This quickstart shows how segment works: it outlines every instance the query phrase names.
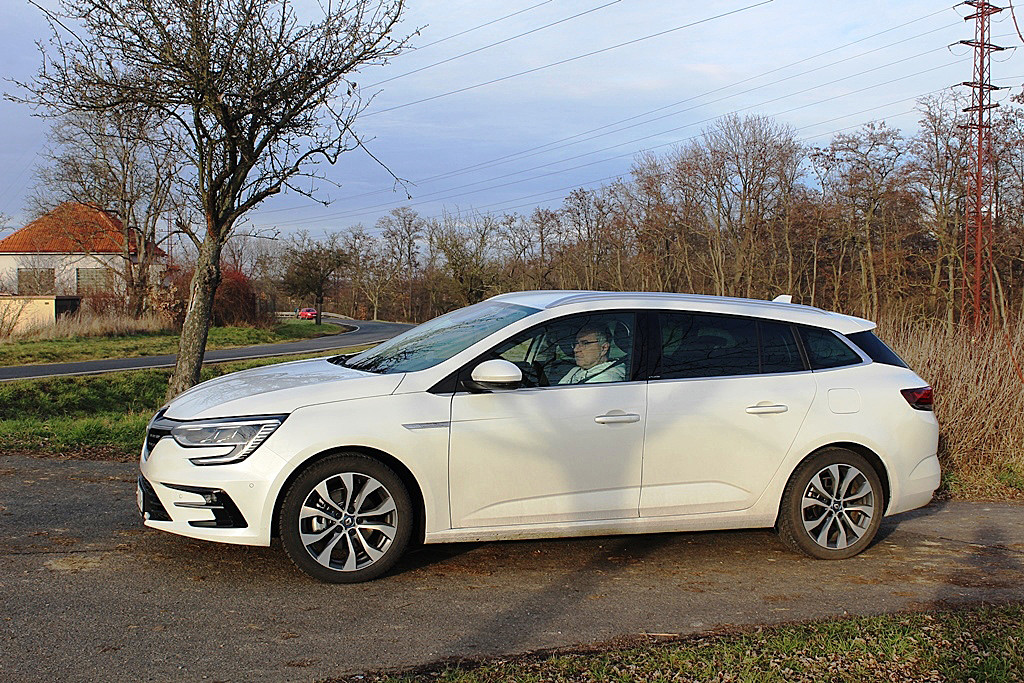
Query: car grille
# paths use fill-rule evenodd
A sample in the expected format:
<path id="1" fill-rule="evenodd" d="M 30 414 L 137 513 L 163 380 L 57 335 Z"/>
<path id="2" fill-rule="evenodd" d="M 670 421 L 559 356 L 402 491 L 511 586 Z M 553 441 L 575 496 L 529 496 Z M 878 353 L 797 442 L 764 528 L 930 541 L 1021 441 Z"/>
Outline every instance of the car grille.
<path id="1" fill-rule="evenodd" d="M 142 459 L 144 462 L 148 457 L 152 450 L 161 438 L 170 435 L 173 424 L 168 424 L 168 421 L 162 419 L 164 414 L 164 410 L 160 410 L 154 417 L 148 425 Z"/>
<path id="2" fill-rule="evenodd" d="M 157 427 L 151 427 L 147 433 L 146 440 L 146 448 L 147 452 L 151 451 L 158 441 L 165 436 L 169 435 L 171 430 Z"/>

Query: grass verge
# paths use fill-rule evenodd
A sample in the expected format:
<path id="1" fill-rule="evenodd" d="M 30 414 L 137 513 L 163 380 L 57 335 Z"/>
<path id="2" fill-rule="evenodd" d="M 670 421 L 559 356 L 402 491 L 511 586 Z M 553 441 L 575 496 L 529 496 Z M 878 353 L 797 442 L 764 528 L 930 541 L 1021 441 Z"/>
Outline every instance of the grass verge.
<path id="1" fill-rule="evenodd" d="M 867 617 L 758 628 L 745 632 L 693 637 L 669 641 L 652 641 L 624 649 L 526 656 L 485 662 L 426 668 L 406 673 L 370 674 L 331 680 L 337 683 L 410 683 L 424 681 L 451 683 L 638 681 L 696 681 L 776 683 L 841 681 L 1024 681 L 1024 608 L 1018 604 L 998 606 L 984 606 L 926 614 Z"/>
<path id="2" fill-rule="evenodd" d="M 110 358 L 126 358 L 177 353 L 178 335 L 164 332 L 151 332 L 109 337 L 76 337 L 0 342 L 0 366 L 9 366 L 42 363 L 66 362 Z M 248 327 L 211 327 L 206 348 L 210 350 L 292 341 L 322 336 L 338 332 L 339 327 L 328 324 L 317 326 L 311 321 L 289 321 L 267 329 Z"/>
<path id="3" fill-rule="evenodd" d="M 148 420 L 163 402 L 171 369 L 153 369 L 97 375 L 48 378 L 0 383 L 0 453 L 72 457 L 130 462 L 138 457 Z M 348 350 L 205 365 L 201 374 L 204 381 L 231 372 L 305 358 L 326 357 L 359 349 L 353 348 Z"/>

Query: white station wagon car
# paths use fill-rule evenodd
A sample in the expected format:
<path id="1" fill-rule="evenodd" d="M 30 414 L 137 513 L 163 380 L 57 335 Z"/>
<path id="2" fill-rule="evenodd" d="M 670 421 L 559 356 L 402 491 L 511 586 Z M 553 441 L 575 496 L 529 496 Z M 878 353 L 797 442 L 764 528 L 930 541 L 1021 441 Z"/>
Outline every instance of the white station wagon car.
<path id="1" fill-rule="evenodd" d="M 353 582 L 375 578 L 390 569 L 410 544 L 775 526 L 786 545 L 820 559 L 850 558 L 870 545 L 883 517 L 928 504 L 940 478 L 931 389 L 873 334 L 869 321 L 790 303 L 679 294 L 536 291 L 502 295 L 432 320 L 358 355 L 292 362 L 235 373 L 196 386 L 164 406 L 151 421 L 142 453 L 138 500 L 147 526 L 191 537 L 235 544 L 266 545 L 277 535 L 296 566 L 322 581 Z"/>

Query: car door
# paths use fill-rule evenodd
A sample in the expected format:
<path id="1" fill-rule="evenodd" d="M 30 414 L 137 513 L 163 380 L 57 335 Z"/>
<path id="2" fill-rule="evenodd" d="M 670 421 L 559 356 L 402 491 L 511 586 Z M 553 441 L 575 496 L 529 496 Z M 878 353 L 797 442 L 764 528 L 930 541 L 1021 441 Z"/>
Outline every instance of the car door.
<path id="1" fill-rule="evenodd" d="M 645 415 L 645 382 L 632 380 L 635 372 L 635 316 L 631 311 L 565 316 L 520 333 L 462 370 L 465 378 L 479 361 L 500 357 L 518 365 L 524 374 L 523 387 L 481 394 L 458 390 L 452 401 L 449 458 L 449 471 L 452 526 L 458 528 L 571 522 L 638 517 Z M 576 361 L 603 349 L 607 343 L 606 359 L 582 372 Z"/>
<path id="2" fill-rule="evenodd" d="M 644 517 L 745 510 L 756 502 L 788 453 L 815 395 L 815 382 L 802 357 L 792 328 L 789 324 L 725 316 L 663 311 L 657 315 L 652 333 L 654 353 L 648 391 L 648 417 L 640 514 Z"/>

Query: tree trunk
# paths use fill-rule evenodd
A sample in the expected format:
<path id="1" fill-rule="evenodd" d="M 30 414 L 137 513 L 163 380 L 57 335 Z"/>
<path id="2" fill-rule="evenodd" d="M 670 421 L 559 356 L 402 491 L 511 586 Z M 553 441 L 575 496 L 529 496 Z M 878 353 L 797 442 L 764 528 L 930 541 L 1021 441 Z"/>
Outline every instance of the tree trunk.
<path id="1" fill-rule="evenodd" d="M 167 401 L 199 382 L 200 375 L 211 319 L 214 296 L 221 277 L 220 260 L 222 244 L 214 237 L 210 234 L 201 246 L 195 272 L 190 285 L 190 299 L 180 338 L 177 362 L 169 383 Z"/>
<path id="2" fill-rule="evenodd" d="M 131 279 L 126 283 L 128 307 L 128 314 L 133 318 L 137 320 L 141 318 L 147 307 L 147 289 L 146 284 L 136 279 Z"/>

